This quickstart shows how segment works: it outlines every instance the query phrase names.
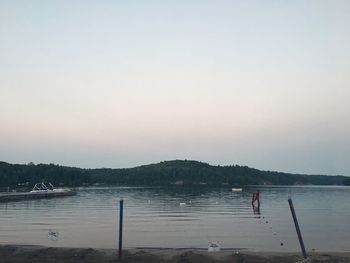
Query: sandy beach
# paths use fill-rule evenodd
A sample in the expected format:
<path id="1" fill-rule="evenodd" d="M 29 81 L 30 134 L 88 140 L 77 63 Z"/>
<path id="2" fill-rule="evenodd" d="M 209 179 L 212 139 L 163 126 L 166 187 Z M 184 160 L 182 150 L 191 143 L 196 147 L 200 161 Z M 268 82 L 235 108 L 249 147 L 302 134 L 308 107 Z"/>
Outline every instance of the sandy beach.
<path id="1" fill-rule="evenodd" d="M 24 262 L 29 263 L 33 262 L 57 263 L 62 262 L 66 263 L 81 262 L 87 263 L 120 262 L 145 262 L 188 263 L 207 263 L 211 262 L 252 263 L 262 263 L 266 262 L 273 263 L 293 263 L 300 262 L 329 263 L 333 262 L 342 263 L 346 263 L 350 262 L 350 253 L 312 253 L 307 260 L 303 259 L 300 254 L 294 253 L 253 252 L 228 250 L 217 252 L 207 252 L 206 250 L 188 249 L 130 249 L 124 251 L 122 260 L 118 260 L 117 251 L 110 249 L 72 248 L 63 248 L 36 246 L 14 245 L 0 245 L 0 258 L 2 263 L 15 263 Z"/>

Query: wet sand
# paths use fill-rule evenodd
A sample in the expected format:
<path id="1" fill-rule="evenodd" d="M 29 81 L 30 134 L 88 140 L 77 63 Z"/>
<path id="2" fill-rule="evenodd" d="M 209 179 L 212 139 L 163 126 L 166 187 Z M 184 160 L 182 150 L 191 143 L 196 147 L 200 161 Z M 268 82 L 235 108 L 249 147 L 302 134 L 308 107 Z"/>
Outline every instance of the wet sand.
<path id="1" fill-rule="evenodd" d="M 202 263 L 217 262 L 246 263 L 303 263 L 350 263 L 350 253 L 312 253 L 308 259 L 304 260 L 299 254 L 293 253 L 255 252 L 228 250 L 217 252 L 207 252 L 206 250 L 188 249 L 135 249 L 125 250 L 123 256 L 122 260 L 118 260 L 117 251 L 109 249 L 75 248 L 63 248 L 35 246 L 13 245 L 0 245 L 0 262 L 5 263 L 17 263 L 21 262 L 34 263 L 57 263 L 61 262 L 68 263 L 100 263 L 125 262 L 129 263 L 134 262 L 149 263 L 147 262 L 176 263 Z"/>

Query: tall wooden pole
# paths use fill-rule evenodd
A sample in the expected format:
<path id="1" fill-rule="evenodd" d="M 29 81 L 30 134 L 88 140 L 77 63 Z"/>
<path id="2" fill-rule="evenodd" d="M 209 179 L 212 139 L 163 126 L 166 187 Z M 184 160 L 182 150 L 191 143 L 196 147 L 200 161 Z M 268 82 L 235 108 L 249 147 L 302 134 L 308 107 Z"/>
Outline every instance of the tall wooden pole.
<path id="1" fill-rule="evenodd" d="M 293 219 L 295 226 L 299 241 L 303 256 L 305 257 L 303 258 L 307 258 L 307 254 L 305 248 L 301 233 L 298 222 L 294 208 L 293 203 L 291 197 L 289 197 L 288 200 L 289 204 Z"/>
<path id="2" fill-rule="evenodd" d="M 119 217 L 119 242 L 118 246 L 119 244 L 118 253 L 118 258 L 121 259 L 122 257 L 122 240 L 123 224 L 123 200 L 120 200 L 120 205 L 119 212 L 120 210 Z"/>

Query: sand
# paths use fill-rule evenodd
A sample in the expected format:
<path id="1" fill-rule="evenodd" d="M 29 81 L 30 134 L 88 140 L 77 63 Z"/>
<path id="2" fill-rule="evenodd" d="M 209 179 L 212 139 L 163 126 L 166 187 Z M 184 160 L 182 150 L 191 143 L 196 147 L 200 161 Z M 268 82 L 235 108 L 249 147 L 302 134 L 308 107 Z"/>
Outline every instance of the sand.
<path id="1" fill-rule="evenodd" d="M 333 263 L 350 263 L 350 253 L 314 253 L 306 260 L 296 253 L 253 252 L 228 250 L 217 252 L 208 252 L 204 250 L 188 249 L 133 249 L 125 250 L 122 259 L 118 261 L 117 251 L 109 249 L 75 248 L 65 248 L 17 245 L 0 245 L 0 263 L 17 263 L 21 262 L 32 263 L 56 263 L 60 262 L 69 263 L 83 263 L 125 262 L 129 263 L 136 262 L 146 263 L 150 262 L 179 263 L 203 263 L 216 262 L 245 263 L 262 263 L 266 262 L 273 263 Z"/>

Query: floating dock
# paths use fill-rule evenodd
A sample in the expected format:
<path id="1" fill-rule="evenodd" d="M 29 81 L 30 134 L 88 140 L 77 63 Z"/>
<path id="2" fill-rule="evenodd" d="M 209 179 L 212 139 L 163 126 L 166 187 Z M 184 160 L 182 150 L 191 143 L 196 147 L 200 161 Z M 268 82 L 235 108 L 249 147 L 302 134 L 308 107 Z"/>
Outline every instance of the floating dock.
<path id="1" fill-rule="evenodd" d="M 48 198 L 61 197 L 77 195 L 75 191 L 65 190 L 62 191 L 57 191 L 37 192 L 14 192 L 0 193 L 0 202 L 5 202 L 16 201 L 33 199 L 44 198 Z"/>

